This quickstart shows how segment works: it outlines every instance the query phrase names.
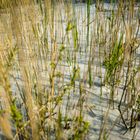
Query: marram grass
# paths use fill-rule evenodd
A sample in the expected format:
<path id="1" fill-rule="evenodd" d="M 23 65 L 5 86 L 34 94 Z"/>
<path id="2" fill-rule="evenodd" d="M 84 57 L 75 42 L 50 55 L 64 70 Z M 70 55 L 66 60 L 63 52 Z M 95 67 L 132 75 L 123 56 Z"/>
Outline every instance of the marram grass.
<path id="1" fill-rule="evenodd" d="M 125 128 L 126 132 L 129 130 L 135 130 L 132 136 L 134 140 L 136 136 L 137 125 L 140 119 L 139 75 L 140 71 L 139 64 L 139 26 L 140 26 L 138 14 L 139 8 L 136 8 L 134 0 L 126 2 L 121 1 L 114 3 L 112 0 L 109 9 L 104 9 L 104 2 L 98 0 L 94 6 L 95 12 L 92 11 L 92 0 L 87 0 L 83 6 L 86 10 L 83 11 L 82 7 L 75 6 L 71 1 L 67 2 L 64 0 L 50 1 L 52 0 L 11 0 L 0 0 L 0 129 L 5 138 L 10 140 L 28 140 L 32 139 L 35 140 L 46 139 L 50 140 L 54 139 L 61 140 L 81 140 L 90 139 L 90 131 L 93 126 L 92 122 L 87 118 L 87 112 L 91 113 L 92 119 L 98 115 L 96 111 L 96 102 L 94 99 L 91 104 L 89 101 L 94 95 L 98 95 L 96 89 L 99 88 L 99 96 L 101 100 L 107 94 L 104 91 L 105 86 L 109 88 L 109 94 L 106 101 L 107 107 L 102 115 L 103 119 L 99 125 L 98 139 L 102 140 L 109 139 L 111 133 L 115 125 L 120 121 Z M 108 129 L 108 122 L 110 111 L 117 108 L 119 115 L 113 123 L 112 127 Z M 101 80 L 99 84 L 95 84 L 97 76 Z M 99 104 L 103 101 L 99 100 Z"/>

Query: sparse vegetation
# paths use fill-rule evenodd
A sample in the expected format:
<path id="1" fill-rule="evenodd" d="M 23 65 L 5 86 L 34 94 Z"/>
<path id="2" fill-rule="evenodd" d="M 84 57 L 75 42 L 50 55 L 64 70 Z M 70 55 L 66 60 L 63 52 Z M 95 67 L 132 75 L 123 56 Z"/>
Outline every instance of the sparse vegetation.
<path id="1" fill-rule="evenodd" d="M 113 139 L 111 135 L 115 126 L 124 129 L 123 134 L 128 133 L 129 138 L 136 139 L 140 128 L 139 124 L 140 118 L 140 52 L 139 48 L 140 44 L 140 17 L 139 13 L 140 9 L 140 4 L 134 0 L 122 1 L 124 0 L 117 1 L 111 0 L 106 9 L 104 1 L 98 1 L 88 0 L 84 3 L 75 4 L 70 0 L 0 0 L 0 133 L 0 138 L 11 140 L 75 140 L 98 139 L 102 140 Z M 100 123 L 94 126 L 96 120 L 97 121 Z M 101 115 L 102 118 L 94 119 Z M 96 130 L 98 136 L 94 136 Z"/>

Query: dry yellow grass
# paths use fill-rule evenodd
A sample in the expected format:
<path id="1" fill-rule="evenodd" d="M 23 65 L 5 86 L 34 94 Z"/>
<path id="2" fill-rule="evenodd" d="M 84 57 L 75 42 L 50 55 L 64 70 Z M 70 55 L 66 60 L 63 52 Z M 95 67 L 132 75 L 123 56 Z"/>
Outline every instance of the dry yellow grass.
<path id="1" fill-rule="evenodd" d="M 90 17 L 88 17 L 89 23 L 87 23 L 87 16 L 85 11 L 84 15 L 81 8 L 78 12 L 82 12 L 77 17 L 72 3 L 66 4 L 63 0 L 59 0 L 60 4 L 55 4 L 50 0 L 39 1 L 35 4 L 32 0 L 28 0 L 18 1 L 20 0 L 11 1 L 1 0 L 0 3 L 7 8 L 1 10 L 5 13 L 0 13 L 0 34 L 3 34 L 0 38 L 0 86 L 3 88 L 0 91 L 0 99 L 2 99 L 2 103 L 0 105 L 5 107 L 0 110 L 5 112 L 0 113 L 0 127 L 9 140 L 14 138 L 11 129 L 11 121 L 16 129 L 15 139 L 20 139 L 20 135 L 28 139 L 38 140 L 43 139 L 51 139 L 52 132 L 54 133 L 53 137 L 59 139 L 63 138 L 68 140 L 68 134 L 66 133 L 69 129 L 73 139 L 75 138 L 84 139 L 88 129 L 88 124 L 84 119 L 84 112 L 85 108 L 83 104 L 86 100 L 88 84 L 94 89 L 94 76 L 98 76 L 105 81 L 107 78 L 112 82 L 107 83 L 113 94 L 109 96 L 109 100 L 113 100 L 117 95 L 117 91 L 122 83 L 125 88 L 123 88 L 126 99 L 124 102 L 131 105 L 124 110 L 132 110 L 132 106 L 137 104 L 136 100 L 138 99 L 139 91 L 139 77 L 132 76 L 135 75 L 132 65 L 135 66 L 132 62 L 135 55 L 131 53 L 139 47 L 140 40 L 135 36 L 136 28 L 138 24 L 132 20 L 135 12 L 133 2 L 132 0 L 129 5 L 130 13 L 123 9 L 124 5 L 122 1 L 118 6 L 118 9 L 110 12 L 107 18 L 101 9 L 103 8 L 103 3 L 101 3 L 101 7 L 96 12 L 92 21 L 90 23 Z M 106 131 L 106 124 L 109 113 L 109 109 L 104 116 L 104 121 L 100 135 L 100 139 L 104 138 Z M 102 71 L 103 61 L 107 59 L 109 62 L 105 69 L 110 75 L 107 77 Z M 132 91 L 135 92 L 132 87 L 136 86 L 136 97 L 132 103 Z M 74 93 L 73 102 L 76 101 L 73 106 L 69 101 L 71 93 Z M 64 108 L 62 108 L 63 98 L 67 97 L 67 102 Z M 124 72 L 123 66 L 127 64 L 128 73 Z M 99 62 L 99 67 L 95 66 L 96 61 Z M 81 14 L 82 14 L 82 22 L 79 24 Z M 83 36 L 84 44 L 79 36 Z M 85 46 L 88 52 L 84 52 L 84 48 Z M 123 15 L 128 15 L 127 20 Z M 87 32 L 88 25 L 90 29 L 88 33 Z M 91 37 L 85 37 L 89 33 Z M 16 94 L 22 99 L 17 98 Z M 122 34 L 122 40 L 119 38 Z M 75 95 L 79 97 L 74 99 Z M 83 56 L 83 60 L 79 58 Z M 12 110 L 13 105 L 15 110 Z M 102 93 L 102 86 L 100 90 Z M 69 76 L 67 79 L 67 73 Z M 72 110 L 70 112 L 68 108 Z"/>

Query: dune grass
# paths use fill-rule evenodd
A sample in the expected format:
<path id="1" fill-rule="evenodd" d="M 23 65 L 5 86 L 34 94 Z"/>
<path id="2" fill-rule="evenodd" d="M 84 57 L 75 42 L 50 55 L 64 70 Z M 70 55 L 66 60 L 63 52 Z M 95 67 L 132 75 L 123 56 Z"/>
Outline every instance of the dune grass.
<path id="1" fill-rule="evenodd" d="M 117 107 L 120 114 L 119 121 L 114 121 L 114 125 L 120 121 L 125 128 L 126 132 L 129 130 L 134 130 L 133 139 L 135 139 L 137 126 L 140 119 L 140 107 L 139 80 L 140 76 L 139 57 L 138 58 L 140 41 L 139 38 L 139 7 L 136 10 L 135 1 L 131 0 L 125 3 L 120 0 L 115 6 L 112 0 L 108 9 L 104 9 L 104 3 L 97 0 L 97 5 L 95 13 L 91 13 L 93 8 L 90 0 L 84 5 L 86 9 L 83 14 L 82 8 L 78 11 L 71 1 L 67 2 L 60 0 L 57 1 L 43 0 L 34 1 L 30 0 L 0 0 L 0 87 L 0 128 L 6 139 L 13 140 L 19 139 L 20 140 L 29 139 L 38 140 L 42 139 L 73 140 L 80 140 L 88 139 L 90 130 L 91 122 L 85 117 L 88 109 L 94 114 L 94 108 L 93 111 L 87 101 L 89 89 L 94 92 L 96 87 L 94 83 L 95 77 L 101 77 L 99 97 L 104 96 L 103 88 L 107 86 L 110 90 L 106 108 L 100 128 L 99 137 L 100 140 L 108 139 L 113 127 L 109 130 L 106 123 L 108 123 L 109 111 Z M 117 97 L 118 104 L 115 103 Z"/>

